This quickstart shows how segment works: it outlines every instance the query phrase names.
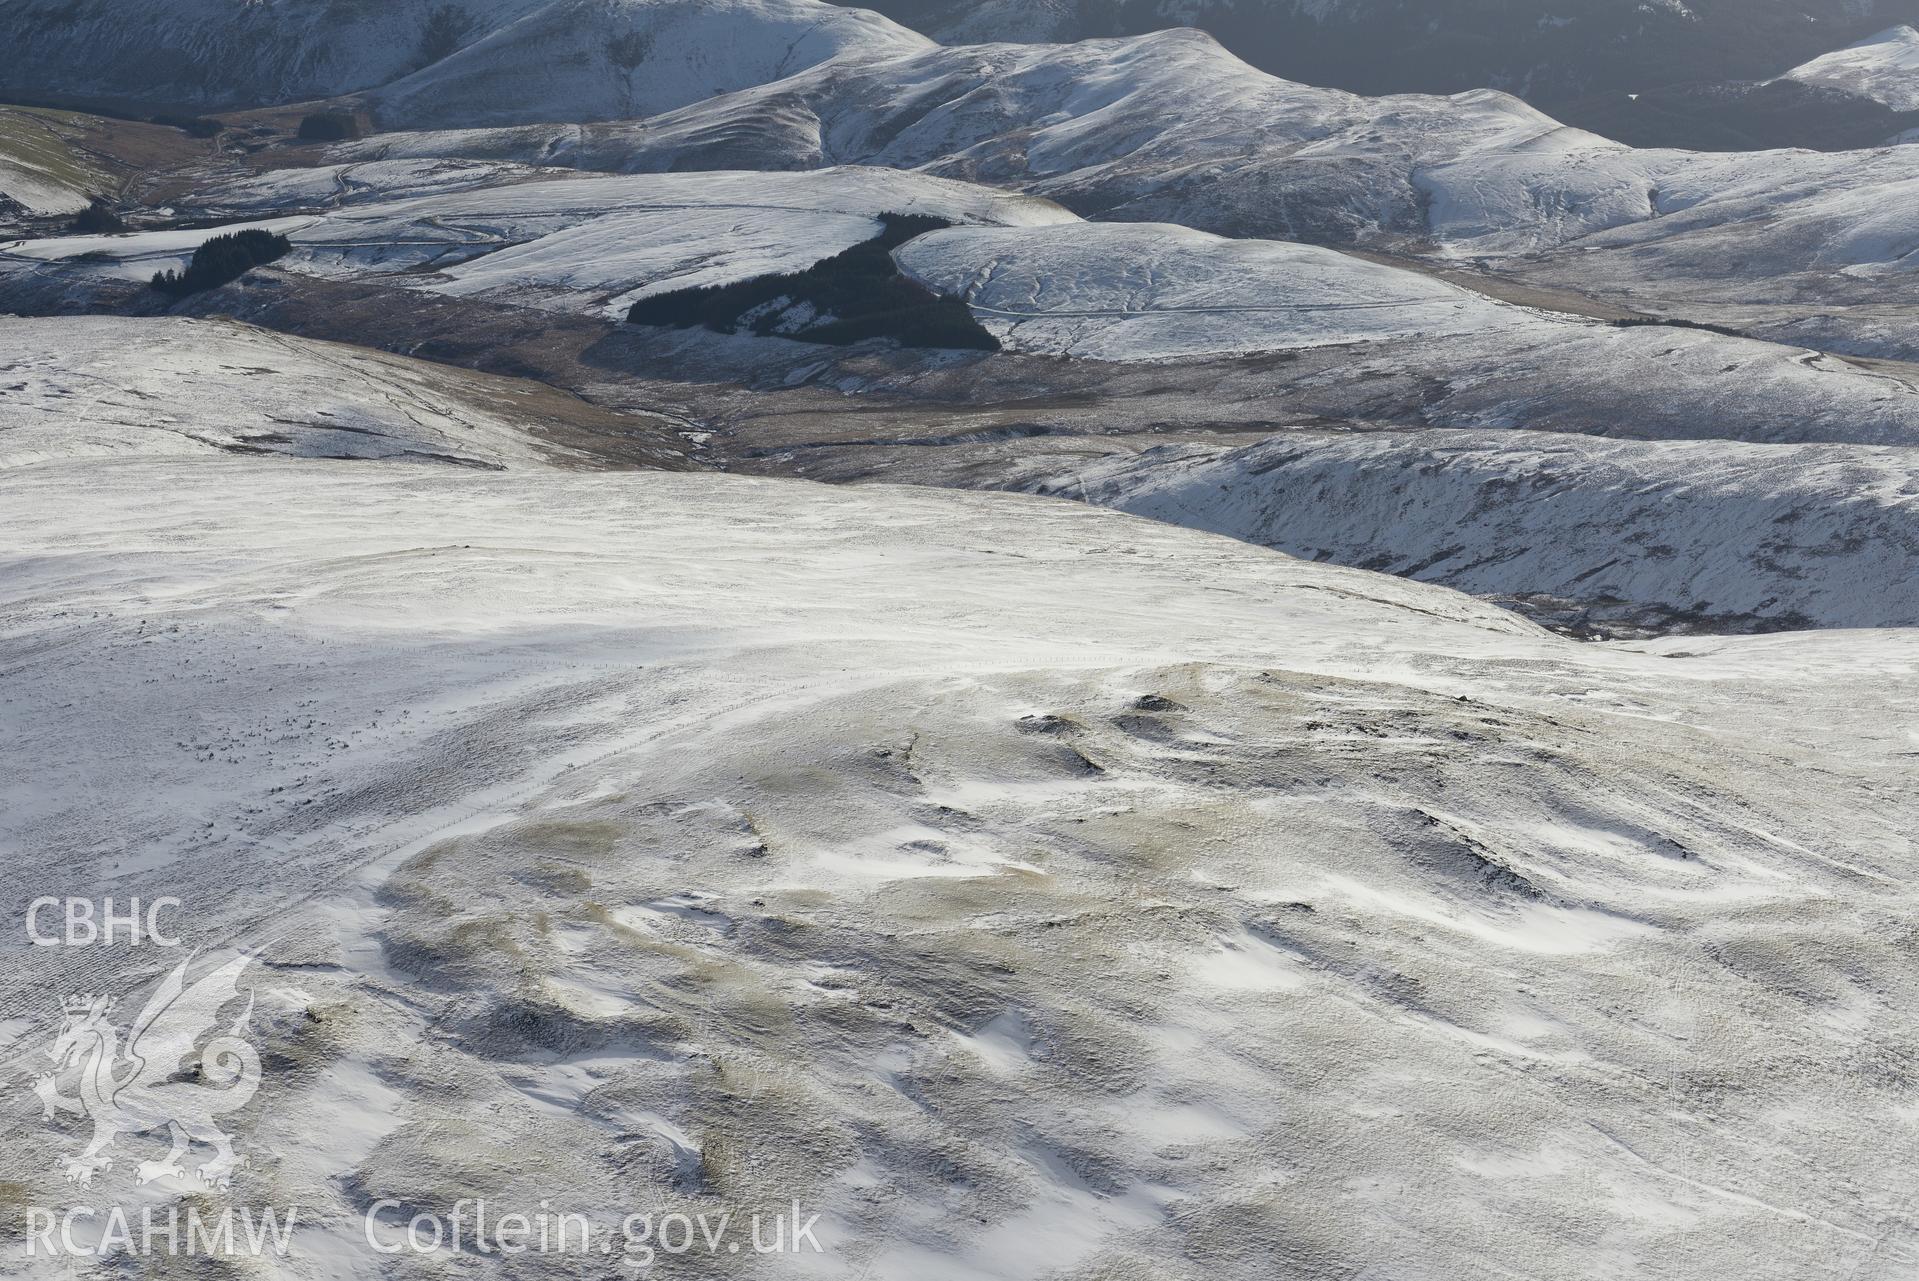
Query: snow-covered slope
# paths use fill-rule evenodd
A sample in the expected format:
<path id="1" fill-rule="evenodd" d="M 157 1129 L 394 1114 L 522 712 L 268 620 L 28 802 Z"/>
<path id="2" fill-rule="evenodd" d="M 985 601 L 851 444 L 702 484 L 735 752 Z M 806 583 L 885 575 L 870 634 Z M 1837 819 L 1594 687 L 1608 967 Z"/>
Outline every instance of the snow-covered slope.
<path id="1" fill-rule="evenodd" d="M 805 0 L 555 0 L 455 54 L 377 91 L 372 98 L 382 124 L 419 129 L 645 117 L 725 92 L 781 78 L 808 67 L 844 56 L 864 62 L 923 51 L 931 42 L 870 12 Z"/>
<path id="2" fill-rule="evenodd" d="M 67 273 L 81 280 L 147 281 L 158 271 L 183 268 L 197 247 L 217 235 L 257 230 L 286 235 L 314 225 L 317 220 L 307 216 L 291 216 L 225 224 L 216 229 L 161 230 L 131 233 L 64 235 L 0 243 L 0 280 L 17 273 L 45 271 Z"/>
<path id="3" fill-rule="evenodd" d="M 1244 65 L 1198 32 L 1066 46 L 990 46 L 941 50 L 871 66 L 837 64 L 655 118 L 642 134 L 550 140 L 555 161 L 643 169 L 722 163 L 778 167 L 874 162 L 1041 193 L 1095 219 L 1175 223 L 1226 235 L 1356 244 L 1495 261 L 1576 289 L 1592 286 L 1718 321 L 1728 305 L 1825 304 L 1828 331 L 1805 339 L 1867 354 L 1919 356 L 1919 343 L 1898 338 L 1900 319 L 1863 309 L 1908 306 L 1919 238 L 1919 176 L 1907 151 L 1710 153 L 1638 150 L 1567 127 L 1506 95 L 1483 91 L 1453 96 L 1366 98 L 1275 80 Z M 1723 314 L 1728 324 L 1770 326 L 1776 317 Z"/>
<path id="4" fill-rule="evenodd" d="M 1507 95 L 1485 91 L 1443 97 L 1368 98 L 1276 80 L 1240 62 L 1200 33 L 1185 31 L 1067 46 L 986 46 L 946 49 L 874 63 L 846 60 L 685 108 L 639 125 L 389 136 L 353 145 L 349 158 L 472 156 L 622 170 L 740 167 L 783 169 L 853 163 L 908 168 L 1046 195 L 1100 220 L 1170 222 L 1220 234 L 1361 244 L 1383 242 L 1459 256 L 1498 258 L 1584 247 L 1588 237 L 1615 230 L 1653 245 L 1680 237 L 1702 246 L 1693 273 L 1766 291 L 1790 275 L 1793 290 L 1849 299 L 1863 277 L 1882 271 L 1903 278 L 1919 234 L 1919 181 L 1905 151 L 1722 153 L 1636 150 L 1563 125 Z M 1672 273 L 1667 263 L 1641 280 L 1651 290 Z M 1903 297 L 1903 286 L 1890 281 L 1884 295 Z"/>
<path id="5" fill-rule="evenodd" d="M 809 0 L 386 0 L 373 4 L 234 3 L 230 0 L 150 0 L 133 6 L 112 0 L 0 0 L 0 27 L 9 34 L 9 85 L 18 93 L 86 94 L 140 103 L 257 106 L 372 91 L 390 124 L 495 123 L 507 118 L 579 120 L 657 111 L 782 76 L 838 55 L 880 58 L 927 47 L 931 42 L 873 13 Z"/>
<path id="6" fill-rule="evenodd" d="M 324 214 L 257 222 L 292 238 L 297 254 L 279 264 L 289 270 L 341 278 L 376 279 L 393 287 L 623 318 L 634 299 L 656 292 L 799 270 L 879 234 L 878 213 L 926 213 L 955 221 L 1033 227 L 1078 220 L 1048 201 L 894 170 L 836 170 L 786 174 L 714 173 L 527 179 L 522 169 L 497 170 L 502 186 L 470 182 L 477 165 L 438 171 L 438 194 L 376 201 L 371 194 L 381 182 L 409 192 L 422 180 L 415 164 L 395 161 L 331 170 L 269 174 L 234 195 L 246 205 L 299 204 L 330 187 L 342 193 L 340 207 Z M 59 273 L 76 278 L 141 278 L 184 259 L 208 232 L 156 232 L 109 238 L 52 238 L 0 246 L 0 281 L 12 273 Z"/>
<path id="7" fill-rule="evenodd" d="M 232 175 L 204 183 L 191 194 L 196 206 L 219 209 L 224 218 L 296 209 L 329 208 L 380 201 L 390 201 L 450 192 L 503 187 L 521 182 L 574 176 L 570 170 L 494 161 L 398 158 L 362 163 L 339 163 Z"/>
<path id="8" fill-rule="evenodd" d="M 86 208 L 90 196 L 111 192 L 114 181 L 106 168 L 79 145 L 81 131 L 65 113 L 0 107 L 0 211 L 12 205 L 35 215 L 76 213 Z"/>
<path id="9" fill-rule="evenodd" d="M 635 457 L 646 457 L 645 420 L 591 409 L 547 389 L 336 344 L 311 341 L 228 322 L 94 317 L 25 319 L 0 317 L 0 469 L 52 461 L 132 455 L 280 454 L 323 458 L 393 459 L 486 468 L 541 466 L 580 460 L 580 432 L 626 437 Z M 671 451 L 655 447 L 651 462 L 671 465 Z"/>
<path id="10" fill-rule="evenodd" d="M 666 114 L 640 128 L 594 132 L 521 130 L 372 138 L 349 149 L 354 158 L 470 155 L 621 169 L 705 168 L 718 155 L 736 165 L 772 169 L 855 163 L 911 168 L 1068 199 L 1087 212 L 1138 220 L 1159 218 L 1232 234 L 1346 234 L 1416 229 L 1422 222 L 1414 169 L 1481 150 L 1520 147 L 1560 133 L 1603 147 L 1501 93 L 1371 99 L 1274 79 L 1245 65 L 1199 32 L 1170 31 L 1144 37 L 1060 46 L 993 45 L 929 50 L 916 56 L 875 62 L 849 59 Z"/>
<path id="11" fill-rule="evenodd" d="M 1493 257 L 1569 247 L 1573 261 L 1588 251 L 1634 242 L 1673 259 L 1664 269 L 1650 268 L 1644 284 L 1653 288 L 1664 274 L 1747 282 L 1755 289 L 1776 287 L 1782 275 L 1804 282 L 1910 271 L 1909 253 L 1919 242 L 1919 214 L 1913 211 L 1919 184 L 1909 153 L 1890 147 L 1868 152 L 1693 153 L 1578 148 L 1479 153 L 1422 172 L 1419 183 L 1433 195 L 1433 234 L 1461 253 Z M 1678 262 L 1696 245 L 1698 262 Z"/>
<path id="12" fill-rule="evenodd" d="M 1855 44 L 1811 60 L 1785 73 L 1782 79 L 1835 87 L 1878 101 L 1898 111 L 1919 110 L 1919 29 L 1901 24 Z"/>
<path id="13" fill-rule="evenodd" d="M 1064 471 L 1040 458 L 1023 485 L 1273 547 L 1296 555 L 1409 576 L 1479 594 L 1603 602 L 1616 623 L 1639 612 L 1706 628 L 1738 626 L 1919 627 L 1919 449 L 1686 441 L 1642 442 L 1521 431 L 1494 433 L 1440 430 L 1415 433 L 1286 433 L 1242 449 L 1171 446 L 1096 462 L 1076 455 Z"/>
<path id="14" fill-rule="evenodd" d="M 905 273 L 943 294 L 961 297 L 1009 350 L 1110 360 L 1162 360 L 1294 349 L 1411 337 L 1492 332 L 1525 327 L 1530 316 L 1429 277 L 1309 246 L 1259 240 L 1228 240 L 1176 226 L 1075 224 L 1043 229 L 957 228 L 920 237 L 894 253 Z"/>
<path id="15" fill-rule="evenodd" d="M 0 580 L 8 733 L 0 740 L 7 911 L 76 884 L 183 898 L 190 945 L 264 949 L 249 1032 L 266 1066 L 258 1104 L 237 1115 L 233 1204 L 301 1206 L 290 1255 L 247 1263 L 261 1277 L 440 1276 L 446 1255 L 374 1254 L 361 1215 L 376 1198 L 435 1213 L 484 1195 L 490 1216 L 566 1207 L 617 1248 L 625 1213 L 817 1212 L 821 1249 L 754 1274 L 1024 1280 L 1073 1274 L 1220 1278 L 1733 1276 L 1798 1281 L 1845 1257 L 1914 1266 L 1913 1244 L 1880 1228 L 1918 1176 L 1899 1071 L 1919 978 L 1909 947 L 1918 649 L 1907 632 L 1579 647 L 1445 590 L 1321 566 L 1079 505 L 1010 497 L 692 477 L 469 473 L 374 465 L 193 459 L 57 463 L 0 473 Z M 173 961 L 156 950 L 32 949 L 16 931 L 0 940 L 8 1035 L 0 1163 L 22 1204 L 107 1206 L 131 1197 L 141 1138 L 81 1193 L 58 1168 L 88 1133 L 77 1118 L 45 1123 L 29 1085 L 68 991 L 105 989 L 129 1002 Z M 477 1278 L 605 1270 L 607 1261 L 464 1252 L 459 1266 Z M 136 1194 L 158 1210 L 208 1193 L 166 1176 Z M 11 1244 L 0 1268 L 45 1276 Z"/>
<path id="16" fill-rule="evenodd" d="M 1165 220 L 1229 234 L 1346 237 L 1421 226 L 1421 195 L 1412 182 L 1416 169 L 1486 148 L 1512 148 L 1569 130 L 1505 94 L 1477 92 L 1450 98 L 1366 98 L 1274 79 L 1242 63 L 1200 32 L 1170 31 L 1144 37 L 1060 46 L 993 45 L 947 49 L 876 64 L 842 62 L 685 109 L 654 121 L 626 160 L 631 167 L 686 167 L 715 145 L 739 155 L 758 149 L 762 168 L 851 162 L 907 167 L 1054 196 L 1087 213 L 1133 220 Z"/>
<path id="17" fill-rule="evenodd" d="M 1750 82 L 1894 22 L 1919 21 L 1913 0 L 1693 0 L 1689 3 L 1638 4 L 1614 0 L 1523 0 L 1495 5 L 1460 0 L 1247 0 L 874 0 L 874 7 L 948 44 L 1006 41 L 1063 41 L 1141 34 L 1180 24 L 1205 29 L 1244 60 L 1276 75 L 1361 92 L 1449 92 L 1489 85 L 1516 90 L 1548 110 L 1617 121 L 1607 107 L 1628 95 L 1672 86 Z M 1694 145 L 1677 140 L 1699 132 L 1687 114 L 1644 121 L 1637 126 L 1661 145 Z M 1722 123 L 1764 132 L 1764 117 L 1733 113 Z"/>
<path id="18" fill-rule="evenodd" d="M 1050 202 L 900 171 L 856 169 L 776 174 L 703 173 L 533 180 L 513 169 L 504 185 L 386 201 L 367 196 L 373 179 L 348 178 L 339 208 L 261 223 L 288 234 L 296 249 L 275 271 L 618 321 L 635 299 L 666 290 L 801 269 L 876 234 L 881 211 L 930 213 L 969 225 L 903 246 L 896 257 L 908 273 L 966 301 L 1017 352 L 1116 361 L 1179 361 L 1352 345 L 1356 363 L 1335 364 L 1280 389 L 1292 411 L 1345 420 L 1381 419 L 1453 427 L 1531 428 L 1647 438 L 1905 444 L 1919 441 L 1919 391 L 1910 372 L 1870 370 L 1799 348 L 1665 326 L 1627 328 L 1494 302 L 1422 274 L 1303 245 L 1223 239 L 1176 227 L 1080 223 Z M 0 248 L 0 302 L 18 309 L 139 301 L 135 280 L 182 260 L 206 233 L 158 232 L 123 237 L 38 239 Z M 408 161 L 363 166 L 406 189 L 420 179 Z M 362 169 L 298 179 L 303 192 Z M 405 332 L 381 337 L 405 350 Z M 255 193 L 280 189 L 270 174 Z"/>

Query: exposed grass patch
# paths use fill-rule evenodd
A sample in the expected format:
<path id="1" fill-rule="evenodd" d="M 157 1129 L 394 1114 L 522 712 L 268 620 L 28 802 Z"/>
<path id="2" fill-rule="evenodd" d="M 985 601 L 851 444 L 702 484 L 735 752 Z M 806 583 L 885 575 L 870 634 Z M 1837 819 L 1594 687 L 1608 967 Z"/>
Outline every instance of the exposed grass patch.
<path id="1" fill-rule="evenodd" d="M 85 131 L 87 118 L 75 113 L 9 106 L 0 108 L 0 189 L 4 189 L 5 170 L 13 169 L 78 193 L 100 192 L 112 186 L 112 177 L 81 150 L 78 144 Z"/>
<path id="2" fill-rule="evenodd" d="M 549 894 L 581 896 L 591 890 L 593 882 L 590 876 L 579 867 L 564 863 L 542 862 L 516 877 L 523 883 Z"/>
<path id="3" fill-rule="evenodd" d="M 343 1001 L 312 1005 L 282 1017 L 260 1017 L 255 1026 L 264 1070 L 273 1079 L 314 1073 L 340 1058 L 345 1050 L 357 1018 L 352 1006 Z"/>
<path id="4" fill-rule="evenodd" d="M 457 988 L 480 986 L 503 975 L 520 971 L 530 959 L 516 928 L 519 920 L 508 915 L 460 919 L 445 928 L 408 922 L 395 926 L 381 937 L 387 957 L 394 969 L 420 979 Z"/>
<path id="5" fill-rule="evenodd" d="M 516 846 L 550 856 L 580 859 L 603 859 L 613 854 L 622 839 L 628 836 L 628 829 L 619 823 L 606 820 L 548 820 L 523 824 L 507 830 L 507 834 Z"/>

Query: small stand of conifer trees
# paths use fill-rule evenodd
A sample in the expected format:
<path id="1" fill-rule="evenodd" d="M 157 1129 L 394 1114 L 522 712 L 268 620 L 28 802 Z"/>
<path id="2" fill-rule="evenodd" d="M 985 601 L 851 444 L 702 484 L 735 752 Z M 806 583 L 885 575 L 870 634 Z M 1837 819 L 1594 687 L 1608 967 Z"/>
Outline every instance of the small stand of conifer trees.
<path id="1" fill-rule="evenodd" d="M 291 242 L 284 236 L 256 228 L 214 237 L 197 247 L 185 272 L 164 271 L 155 274 L 151 283 L 154 289 L 178 298 L 217 288 L 239 278 L 254 267 L 275 261 L 291 252 Z"/>

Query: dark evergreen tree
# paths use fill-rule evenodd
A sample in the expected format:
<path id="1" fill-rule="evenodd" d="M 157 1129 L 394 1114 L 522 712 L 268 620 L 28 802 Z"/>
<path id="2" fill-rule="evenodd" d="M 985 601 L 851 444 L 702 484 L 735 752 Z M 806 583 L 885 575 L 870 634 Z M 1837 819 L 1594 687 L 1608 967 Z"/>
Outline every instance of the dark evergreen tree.
<path id="1" fill-rule="evenodd" d="M 88 208 L 78 215 L 69 226 L 71 231 L 82 234 L 111 234 L 127 231 L 127 226 L 111 205 L 103 199 L 96 197 L 90 201 Z"/>
<path id="2" fill-rule="evenodd" d="M 197 248 L 185 272 L 163 271 L 152 277 L 152 288 L 177 298 L 217 288 L 239 278 L 254 267 L 275 261 L 291 252 L 292 244 L 286 237 L 257 229 L 213 237 Z"/>
<path id="3" fill-rule="evenodd" d="M 358 119 L 353 114 L 342 112 L 319 112 L 305 116 L 298 127 L 297 136 L 303 142 L 331 142 L 357 140 L 365 135 Z"/>
<path id="4" fill-rule="evenodd" d="M 882 234 L 800 272 L 766 276 L 729 285 L 674 291 L 638 301 L 629 311 L 629 323 L 674 328 L 704 327 L 717 332 L 748 330 L 763 336 L 776 334 L 802 341 L 845 346 L 872 338 L 888 338 L 905 347 L 998 351 L 998 341 L 977 322 L 963 301 L 938 294 L 900 275 L 891 251 L 918 236 L 953 225 L 934 216 L 881 214 Z M 790 328 L 787 322 L 798 314 L 807 319 Z"/>

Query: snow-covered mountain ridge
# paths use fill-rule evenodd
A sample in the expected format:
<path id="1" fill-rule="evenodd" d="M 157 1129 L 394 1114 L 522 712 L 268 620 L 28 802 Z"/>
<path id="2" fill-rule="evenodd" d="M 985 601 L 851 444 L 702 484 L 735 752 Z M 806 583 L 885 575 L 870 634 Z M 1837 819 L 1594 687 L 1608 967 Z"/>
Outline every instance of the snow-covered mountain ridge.
<path id="1" fill-rule="evenodd" d="M 779 50 L 816 61 L 818 42 L 867 57 L 906 50 L 924 32 L 950 45 L 1127 37 L 1184 25 L 1206 29 L 1247 61 L 1279 76 L 1371 94 L 1504 88 L 1583 125 L 1665 145 L 1770 146 L 1767 111 L 1722 113 L 1710 97 L 1666 96 L 1659 109 L 1632 113 L 1626 95 L 1701 84 L 1758 81 L 1894 23 L 1919 21 L 1911 0 L 1702 0 L 1690 5 L 1647 5 L 1608 0 L 1490 10 L 1463 0 L 1437 0 L 1414 9 L 1384 0 L 968 0 L 882 0 L 878 7 L 905 24 L 810 0 L 399 0 L 375 6 L 225 3 L 221 0 L 156 0 L 132 7 L 95 0 L 0 0 L 0 19 L 22 41 L 15 93 L 106 98 L 136 106 L 261 106 L 399 86 L 387 102 L 395 120 L 459 115 L 448 123 L 480 123 L 505 102 L 546 102 L 554 119 L 616 118 L 688 92 L 695 98 L 744 83 L 738 73 Z M 1832 109 L 1831 136 L 1870 139 L 1870 123 L 1842 105 Z"/>
<path id="2" fill-rule="evenodd" d="M 1835 87 L 1879 101 L 1899 111 L 1919 110 L 1919 30 L 1902 24 L 1853 45 L 1815 58 L 1785 73 L 1782 79 Z"/>
<path id="3" fill-rule="evenodd" d="M 1823 115 L 1831 135 L 1862 146 L 1886 135 L 1870 133 L 1870 115 L 1843 104 L 1800 99 L 1785 115 L 1774 115 L 1771 99 L 1739 106 L 1740 92 L 1800 61 L 1859 39 L 1888 24 L 1919 21 L 1913 0 L 1700 0 L 1685 4 L 1650 4 L 1624 0 L 1540 0 L 1491 6 L 1466 0 L 1428 0 L 1415 6 L 1386 0 L 876 0 L 875 7 L 948 44 L 1069 41 L 1139 35 L 1182 24 L 1205 30 L 1248 62 L 1278 76 L 1370 94 L 1416 91 L 1446 94 L 1485 86 L 1507 90 L 1582 126 L 1651 145 L 1741 149 L 1790 144 L 1791 115 Z"/>
<path id="4" fill-rule="evenodd" d="M 936 50 L 878 62 L 843 61 L 669 112 L 642 125 L 385 135 L 341 149 L 347 159 L 474 157 L 625 171 L 734 167 L 784 169 L 853 163 L 908 168 L 1045 195 L 1101 220 L 1165 221 L 1227 235 L 1344 243 L 1406 243 L 1495 260 L 1575 245 L 1612 230 L 1649 240 L 1700 232 L 1748 247 L 1736 255 L 1717 244 L 1719 281 L 1846 272 L 1857 282 L 1880 270 L 1905 271 L 1905 251 L 1919 241 L 1911 157 L 1896 148 L 1842 154 L 1639 151 L 1565 126 L 1503 93 L 1368 98 L 1276 80 L 1247 66 L 1199 32 L 1170 32 L 1136 39 L 1057 46 L 986 46 Z M 1760 274 L 1752 261 L 1775 253 L 1780 261 Z"/>
<path id="5" fill-rule="evenodd" d="M 1094 462 L 1081 454 L 1064 470 L 1035 457 L 1021 485 L 1278 548 L 1292 554 L 1436 581 L 1483 596 L 1586 602 L 1596 621 L 1625 624 L 1638 610 L 1652 627 L 1919 627 L 1919 601 L 1909 588 L 1919 577 L 1919 450 L 1697 441 L 1601 440 L 1569 433 L 1438 431 L 1415 435 L 1287 433 L 1241 449 L 1173 446 Z"/>
<path id="6" fill-rule="evenodd" d="M 385 0 L 375 5 L 235 4 L 227 0 L 158 0 L 131 6 L 109 0 L 0 0 L 0 23 L 11 37 L 12 92 L 155 104 L 237 109 L 372 92 L 391 123 L 423 126 L 633 117 L 774 79 L 837 56 L 881 57 L 928 48 L 932 42 L 871 12 L 806 0 Z"/>

